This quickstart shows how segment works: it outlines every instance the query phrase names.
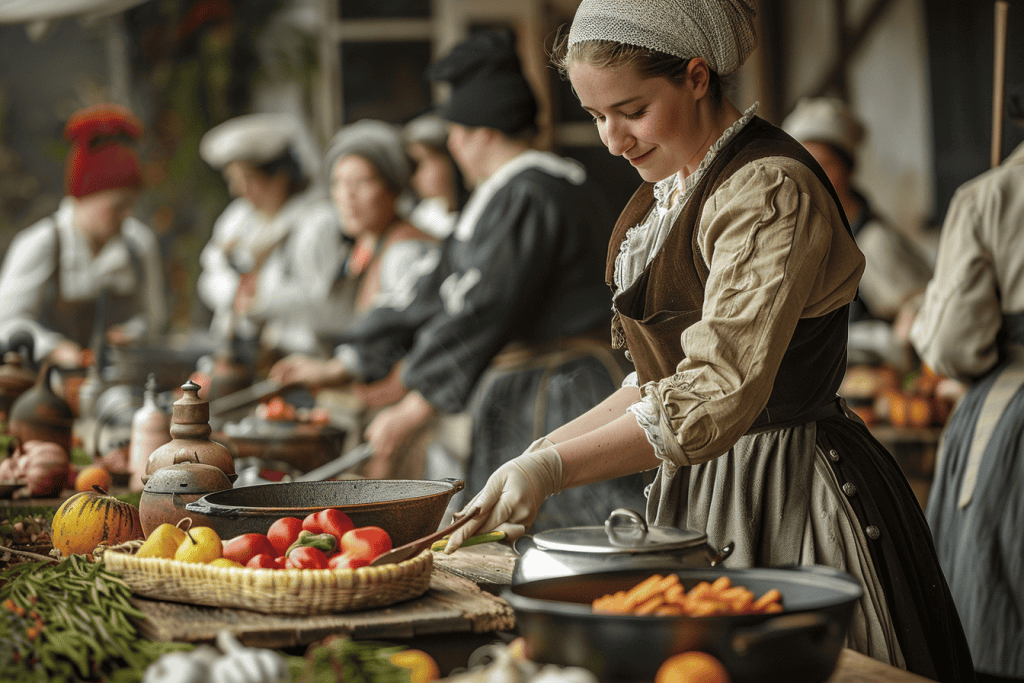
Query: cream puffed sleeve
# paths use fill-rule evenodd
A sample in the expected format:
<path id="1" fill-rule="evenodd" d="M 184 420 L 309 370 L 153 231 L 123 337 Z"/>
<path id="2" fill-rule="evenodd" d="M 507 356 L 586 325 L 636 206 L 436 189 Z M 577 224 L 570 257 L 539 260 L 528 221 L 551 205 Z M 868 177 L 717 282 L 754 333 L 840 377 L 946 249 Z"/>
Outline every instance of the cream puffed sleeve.
<path id="1" fill-rule="evenodd" d="M 834 202 L 810 169 L 792 159 L 770 158 L 747 164 L 726 181 L 705 204 L 699 227 L 698 244 L 710 268 L 701 319 L 680 336 L 685 357 L 673 376 L 641 386 L 641 401 L 630 409 L 647 432 L 660 457 L 675 465 L 692 465 L 710 460 L 727 452 L 746 431 L 766 405 L 782 359 L 799 319 L 821 316 L 853 300 L 865 260 L 845 226 Z"/>

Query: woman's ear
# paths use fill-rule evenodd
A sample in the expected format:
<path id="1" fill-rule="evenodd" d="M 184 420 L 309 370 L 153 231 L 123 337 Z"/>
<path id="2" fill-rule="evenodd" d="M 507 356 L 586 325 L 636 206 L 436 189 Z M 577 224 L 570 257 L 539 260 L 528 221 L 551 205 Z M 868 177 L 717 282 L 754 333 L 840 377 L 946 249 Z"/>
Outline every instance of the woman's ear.
<path id="1" fill-rule="evenodd" d="M 687 65 L 687 76 L 693 89 L 695 98 L 700 99 L 708 92 L 710 80 L 710 70 L 704 58 L 700 57 L 693 57 Z"/>

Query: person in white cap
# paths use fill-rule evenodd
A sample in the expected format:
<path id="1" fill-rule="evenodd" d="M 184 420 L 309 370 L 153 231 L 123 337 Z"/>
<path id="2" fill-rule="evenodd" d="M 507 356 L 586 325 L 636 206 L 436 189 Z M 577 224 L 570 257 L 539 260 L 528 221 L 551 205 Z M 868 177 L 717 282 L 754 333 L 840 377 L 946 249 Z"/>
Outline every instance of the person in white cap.
<path id="1" fill-rule="evenodd" d="M 531 526 L 541 501 L 563 489 L 657 467 L 647 506 L 648 524 L 704 531 L 713 548 L 735 543 L 725 567 L 770 567 L 821 564 L 849 573 L 863 587 L 847 636 L 848 647 L 943 682 L 973 680 L 973 670 L 958 616 L 941 571 L 922 511 L 897 463 L 836 395 L 846 368 L 848 309 L 865 263 L 825 173 L 805 148 L 783 131 L 756 116 L 757 104 L 741 112 L 724 94 L 722 78 L 736 71 L 756 46 L 752 0 L 583 0 L 554 55 L 610 153 L 628 159 L 644 181 L 621 215 L 608 248 L 606 281 L 613 291 L 612 335 L 636 368 L 619 390 L 590 412 L 553 431 L 492 474 L 486 486 L 460 513 L 474 518 L 455 532 L 445 551 L 453 551 L 470 535 L 497 528 L 516 538 Z"/>
<path id="2" fill-rule="evenodd" d="M 931 275 L 931 269 L 924 256 L 911 241 L 883 217 L 875 211 L 867 197 L 854 182 L 857 159 L 866 132 L 863 124 L 846 103 L 839 98 L 803 98 L 783 121 L 781 127 L 806 147 L 824 169 L 834 187 L 845 212 L 858 245 L 865 256 L 865 270 L 860 282 L 859 293 L 863 304 L 856 302 L 851 306 L 851 322 L 870 319 L 892 322 L 903 307 L 922 294 Z"/>
<path id="3" fill-rule="evenodd" d="M 261 347 L 271 354 L 318 351 L 318 319 L 326 308 L 347 250 L 338 217 L 325 193 L 299 161 L 295 148 L 300 124 L 291 116 L 278 114 L 251 114 L 228 120 L 207 132 L 200 142 L 200 156 L 213 167 L 222 171 L 234 199 L 216 220 L 211 238 L 200 256 L 201 271 L 197 286 L 200 299 L 213 311 L 212 332 L 225 337 L 235 334 L 246 337 L 258 334 Z"/>

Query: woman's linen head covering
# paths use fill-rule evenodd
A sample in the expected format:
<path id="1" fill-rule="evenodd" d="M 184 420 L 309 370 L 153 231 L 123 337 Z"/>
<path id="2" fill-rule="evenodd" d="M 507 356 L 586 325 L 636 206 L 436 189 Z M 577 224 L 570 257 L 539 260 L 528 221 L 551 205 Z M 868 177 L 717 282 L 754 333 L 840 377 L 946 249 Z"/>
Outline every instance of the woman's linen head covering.
<path id="1" fill-rule="evenodd" d="M 538 105 L 532 89 L 523 74 L 511 31 L 488 31 L 475 34 L 456 46 L 444 57 L 430 67 L 426 75 L 430 80 L 448 82 L 452 85 L 450 97 L 437 113 L 446 121 L 470 127 L 485 127 L 498 130 L 510 136 L 517 136 L 537 130 Z"/>
<path id="2" fill-rule="evenodd" d="M 650 49 L 684 59 L 703 57 L 713 71 L 722 76 L 736 72 L 753 50 L 757 43 L 754 25 L 755 8 L 753 0 L 582 0 L 573 19 L 567 45 L 593 40 L 610 41 Z"/>
<path id="3" fill-rule="evenodd" d="M 64 137 L 72 142 L 65 166 L 65 191 L 71 197 L 82 197 L 104 190 L 124 188 L 137 188 L 143 185 L 140 163 L 133 144 L 142 134 L 143 126 L 137 117 L 127 108 L 113 104 L 102 104 L 77 111 L 70 117 L 64 129 Z"/>
<path id="4" fill-rule="evenodd" d="M 855 160 L 865 133 L 864 125 L 844 101 L 836 98 L 804 98 L 799 101 L 794 109 L 783 121 L 781 127 L 799 142 L 819 142 L 831 145 Z"/>
<path id="5" fill-rule="evenodd" d="M 355 155 L 362 157 L 372 164 L 391 190 L 399 194 L 409 190 L 412 171 L 411 164 L 404 147 L 405 140 L 402 131 L 399 127 L 382 121 L 365 119 L 346 126 L 339 130 L 329 144 L 325 159 L 327 174 L 331 174 L 336 163 L 344 157 Z"/>

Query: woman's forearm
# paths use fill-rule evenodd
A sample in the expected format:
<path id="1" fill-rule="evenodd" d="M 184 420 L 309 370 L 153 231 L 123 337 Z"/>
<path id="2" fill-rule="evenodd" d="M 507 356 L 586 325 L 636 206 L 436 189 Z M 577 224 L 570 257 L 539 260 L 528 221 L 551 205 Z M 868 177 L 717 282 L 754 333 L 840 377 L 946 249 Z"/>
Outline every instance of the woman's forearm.
<path id="1" fill-rule="evenodd" d="M 656 468 L 660 463 L 644 432 L 632 414 L 625 413 L 597 428 L 569 439 L 557 443 L 556 448 L 563 462 L 562 487 L 566 488 L 589 484 Z"/>
<path id="2" fill-rule="evenodd" d="M 599 404 L 582 415 L 551 432 L 547 437 L 552 443 L 558 444 L 591 432 L 612 422 L 625 414 L 628 407 L 639 400 L 639 390 L 635 387 L 621 387 Z"/>

